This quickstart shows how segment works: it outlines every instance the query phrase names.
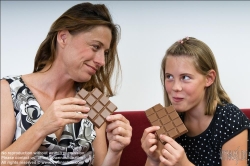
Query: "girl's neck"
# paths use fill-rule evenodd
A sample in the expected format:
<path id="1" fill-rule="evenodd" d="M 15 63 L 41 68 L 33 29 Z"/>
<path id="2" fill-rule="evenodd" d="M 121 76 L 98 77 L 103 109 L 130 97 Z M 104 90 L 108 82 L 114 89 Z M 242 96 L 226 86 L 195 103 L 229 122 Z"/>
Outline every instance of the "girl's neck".
<path id="1" fill-rule="evenodd" d="M 200 134 L 206 130 L 210 124 L 213 118 L 213 116 L 211 115 L 205 115 L 205 110 L 200 110 L 202 111 L 190 112 L 186 112 L 184 118 L 184 123 L 186 126 L 188 130 L 188 131 L 187 135 L 191 137 L 192 137 L 196 136 Z"/>

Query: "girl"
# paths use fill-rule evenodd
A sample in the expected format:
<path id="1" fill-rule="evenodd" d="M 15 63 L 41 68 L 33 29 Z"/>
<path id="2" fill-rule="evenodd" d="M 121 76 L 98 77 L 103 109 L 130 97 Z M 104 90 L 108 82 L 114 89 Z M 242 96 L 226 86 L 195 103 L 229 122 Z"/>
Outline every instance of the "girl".
<path id="1" fill-rule="evenodd" d="M 182 119 L 189 132 L 174 140 L 166 135 L 160 135 L 160 138 L 167 143 L 164 145 L 159 144 L 154 133 L 160 127 L 154 126 L 145 129 L 141 141 L 142 147 L 147 155 L 146 165 L 157 166 L 161 165 L 168 166 L 215 165 L 229 166 L 230 165 L 246 166 L 249 159 L 248 152 L 249 144 L 248 144 L 250 124 L 249 119 L 241 112 L 239 108 L 232 104 L 229 97 L 223 88 L 220 81 L 217 65 L 213 54 L 209 47 L 200 40 L 191 37 L 187 37 L 174 43 L 167 51 L 162 61 L 161 70 L 161 77 L 164 88 L 165 106 L 172 104 Z"/>

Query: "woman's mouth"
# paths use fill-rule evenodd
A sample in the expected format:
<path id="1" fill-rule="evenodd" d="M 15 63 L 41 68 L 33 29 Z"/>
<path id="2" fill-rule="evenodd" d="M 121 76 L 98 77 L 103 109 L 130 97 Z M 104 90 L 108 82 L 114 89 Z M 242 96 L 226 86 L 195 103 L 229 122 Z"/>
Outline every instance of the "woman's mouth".
<path id="1" fill-rule="evenodd" d="M 97 68 L 90 65 L 86 65 L 88 64 L 85 65 L 88 67 L 88 72 L 90 75 L 94 75 L 96 73 L 97 69 Z"/>

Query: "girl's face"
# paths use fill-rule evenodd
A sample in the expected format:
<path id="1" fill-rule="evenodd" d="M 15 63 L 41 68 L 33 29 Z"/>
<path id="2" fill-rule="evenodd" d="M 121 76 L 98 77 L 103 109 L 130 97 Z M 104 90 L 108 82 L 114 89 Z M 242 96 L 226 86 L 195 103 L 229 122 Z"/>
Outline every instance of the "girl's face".
<path id="1" fill-rule="evenodd" d="M 95 74 L 97 70 L 105 64 L 105 56 L 108 56 L 108 54 L 112 37 L 111 31 L 108 27 L 102 26 L 98 26 L 88 31 L 79 33 L 75 35 L 71 35 L 68 31 L 61 33 L 61 39 L 64 39 L 64 43 L 60 44 L 61 48 L 61 52 L 63 65 L 63 68 L 68 76 L 75 81 L 80 82 L 85 82 L 90 80 L 91 76 Z"/>
<path id="2" fill-rule="evenodd" d="M 204 100 L 205 94 L 205 87 L 208 86 L 206 77 L 198 72 L 195 68 L 194 66 L 193 59 L 184 55 L 182 56 L 175 57 L 171 55 L 167 57 L 165 67 L 165 86 L 167 94 L 172 104 L 178 112 L 185 112 L 190 110 L 199 109 L 204 109 L 205 105 L 205 98 Z"/>

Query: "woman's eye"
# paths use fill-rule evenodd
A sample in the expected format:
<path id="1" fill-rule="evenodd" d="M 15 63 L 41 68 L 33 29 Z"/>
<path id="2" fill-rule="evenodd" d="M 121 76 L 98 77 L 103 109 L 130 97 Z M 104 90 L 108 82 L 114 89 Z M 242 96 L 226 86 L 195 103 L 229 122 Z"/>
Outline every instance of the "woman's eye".
<path id="1" fill-rule="evenodd" d="M 101 47 L 97 45 L 93 45 L 93 47 L 96 51 L 97 50 Z"/>
<path id="2" fill-rule="evenodd" d="M 105 51 L 104 54 L 106 56 L 108 56 L 109 52 L 110 51 Z"/>

